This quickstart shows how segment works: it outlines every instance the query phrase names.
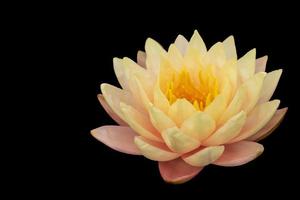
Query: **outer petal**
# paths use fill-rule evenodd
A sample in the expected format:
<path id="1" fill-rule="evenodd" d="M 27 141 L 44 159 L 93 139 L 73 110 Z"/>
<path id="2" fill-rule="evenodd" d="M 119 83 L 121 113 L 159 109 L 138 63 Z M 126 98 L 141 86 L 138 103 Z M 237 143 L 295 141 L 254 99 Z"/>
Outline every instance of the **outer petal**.
<path id="1" fill-rule="evenodd" d="M 253 49 L 247 53 L 241 58 L 238 61 L 238 67 L 240 80 L 243 82 L 250 78 L 250 77 L 254 75 L 255 71 L 255 63 L 256 49 Z"/>
<path id="2" fill-rule="evenodd" d="M 259 141 L 263 139 L 273 132 L 279 125 L 280 123 L 283 119 L 288 109 L 289 108 L 283 108 L 276 111 L 276 112 L 270 121 L 260 130 L 254 135 L 249 138 L 247 138 L 247 140 L 254 141 Z"/>
<path id="3" fill-rule="evenodd" d="M 202 140 L 207 138 L 215 129 L 216 126 L 215 123 L 214 119 L 209 115 L 203 112 L 197 112 L 194 114 L 186 120 L 185 120 L 181 126 L 181 131 L 185 134 L 190 136 L 198 140 L 198 141 L 202 141 Z"/>
<path id="4" fill-rule="evenodd" d="M 208 146 L 212 146 L 224 144 L 228 142 L 239 134 L 241 130 L 245 123 L 246 119 L 246 113 L 243 111 L 242 111 L 230 119 L 212 135 L 202 143 L 203 145 Z"/>
<path id="5" fill-rule="evenodd" d="M 105 100 L 103 96 L 104 95 L 98 94 L 97 96 L 100 103 L 104 109 L 110 116 L 110 117 L 120 125 L 126 125 L 128 124 L 124 121 L 115 113 L 113 111 L 109 106 Z"/>
<path id="6" fill-rule="evenodd" d="M 170 108 L 168 113 L 169 115 L 178 126 L 180 126 L 182 123 L 184 121 L 191 116 L 196 112 L 196 110 L 192 104 L 188 101 L 185 99 L 179 99 L 174 103 L 172 104 Z"/>
<path id="7" fill-rule="evenodd" d="M 136 136 L 134 139 L 134 141 L 141 153 L 147 158 L 151 160 L 158 161 L 167 161 L 172 160 L 179 157 L 180 155 L 176 153 L 170 151 L 167 146 L 166 146 L 162 143 L 152 141 L 147 139 L 140 136 Z"/>
<path id="8" fill-rule="evenodd" d="M 255 72 L 255 73 L 260 72 L 265 72 L 266 68 L 266 64 L 268 59 L 268 56 L 263 56 L 263 57 L 256 59 Z"/>
<path id="9" fill-rule="evenodd" d="M 150 119 L 153 125 L 159 132 L 163 132 L 165 130 L 169 128 L 176 127 L 176 125 L 165 113 L 153 106 L 151 106 L 151 108 L 149 110 Z"/>
<path id="10" fill-rule="evenodd" d="M 176 184 L 180 184 L 186 182 L 190 180 L 198 174 L 203 168 L 199 167 L 195 167 L 190 165 L 185 162 L 181 159 L 181 158 L 170 161 L 164 162 L 159 162 L 159 170 L 162 177 L 166 182 Z"/>
<path id="11" fill-rule="evenodd" d="M 266 102 L 270 100 L 276 88 L 279 81 L 280 77 L 282 73 L 282 69 L 280 69 L 271 72 L 267 74 L 264 80 L 262 88 L 260 95 L 259 103 L 263 103 Z"/>
<path id="12" fill-rule="evenodd" d="M 120 106 L 124 115 L 126 120 L 125 121 L 129 124 L 132 129 L 142 136 L 149 139 L 160 142 L 162 141 L 160 134 L 157 131 L 152 125 L 149 118 L 148 119 L 146 115 L 144 115 L 132 107 L 123 103 L 120 103 Z"/>
<path id="13" fill-rule="evenodd" d="M 234 37 L 232 36 L 230 36 L 224 40 L 223 44 L 225 49 L 226 57 L 228 59 L 232 59 L 237 60 L 237 56 L 235 44 Z"/>
<path id="14" fill-rule="evenodd" d="M 189 164 L 193 166 L 200 167 L 206 166 L 207 165 L 217 160 L 222 154 L 224 150 L 224 146 L 212 146 L 208 147 L 200 148 L 200 150 L 195 150 L 195 152 L 192 152 L 186 155 L 182 156 L 182 159 Z"/>
<path id="15" fill-rule="evenodd" d="M 190 40 L 189 45 L 194 48 L 197 49 L 198 52 L 202 55 L 204 55 L 207 51 L 205 44 L 203 40 L 199 34 L 197 30 L 195 30 L 193 35 Z"/>
<path id="16" fill-rule="evenodd" d="M 267 124 L 271 119 L 274 115 L 281 101 L 277 100 L 273 100 L 273 101 L 258 105 L 248 116 L 245 124 L 239 135 L 231 141 L 229 142 L 232 143 L 237 142 L 241 140 L 243 140 L 252 136 L 253 135 Z"/>
<path id="17" fill-rule="evenodd" d="M 200 142 L 197 140 L 187 135 L 180 131 L 177 127 L 173 127 L 173 128 L 166 129 L 163 133 L 162 131 L 162 136 L 167 146 L 173 151 L 179 153 L 186 153 L 195 149 L 199 147 L 200 146 Z"/>
<path id="18" fill-rule="evenodd" d="M 188 45 L 188 42 L 184 36 L 180 35 L 178 35 L 174 43 L 175 45 L 176 46 L 183 56 L 184 56 L 185 53 Z"/>
<path id="19" fill-rule="evenodd" d="M 142 51 L 138 51 L 137 56 L 137 62 L 141 67 L 146 68 L 146 53 Z"/>
<path id="20" fill-rule="evenodd" d="M 233 166 L 237 166 L 245 164 L 253 160 L 261 154 L 264 150 L 263 146 L 260 144 L 254 142 L 246 141 L 241 141 L 236 143 L 230 144 L 225 146 L 225 150 L 221 157 L 212 164 L 214 164 L 222 166 L 226 166 L 230 167 Z"/>
<path id="21" fill-rule="evenodd" d="M 140 151 L 139 150 L 134 143 L 134 138 L 136 134 L 132 129 L 128 127 L 116 126 L 102 126 L 91 131 L 91 133 L 95 138 L 111 148 L 117 151 L 118 151 L 129 154 L 137 155 L 141 155 Z"/>

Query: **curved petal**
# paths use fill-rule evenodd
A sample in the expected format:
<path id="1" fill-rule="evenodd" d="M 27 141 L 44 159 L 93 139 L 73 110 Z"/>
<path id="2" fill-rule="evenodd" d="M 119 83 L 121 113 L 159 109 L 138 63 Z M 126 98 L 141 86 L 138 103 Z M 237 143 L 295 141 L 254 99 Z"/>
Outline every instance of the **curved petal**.
<path id="1" fill-rule="evenodd" d="M 263 146 L 262 145 L 255 142 L 247 141 L 241 141 L 236 143 L 225 145 L 225 150 L 221 157 L 212 164 L 223 166 L 229 166 L 227 167 L 235 166 L 239 166 L 247 163 L 253 160 L 261 154 L 264 150 Z"/>
<path id="2" fill-rule="evenodd" d="M 157 131 L 152 125 L 150 121 L 147 116 L 141 113 L 131 106 L 127 105 L 123 103 L 120 103 L 120 106 L 125 117 L 125 121 L 130 125 L 130 127 L 140 135 L 146 138 L 156 141 L 161 142 L 162 140 L 160 135 Z"/>
<path id="3" fill-rule="evenodd" d="M 131 128 L 122 126 L 102 126 L 91 131 L 91 134 L 98 140 L 113 149 L 120 152 L 135 155 L 141 155 L 141 153 L 134 143 L 134 138 L 136 134 Z"/>
<path id="4" fill-rule="evenodd" d="M 190 180 L 198 174 L 203 168 L 199 167 L 195 167 L 190 165 L 185 162 L 180 158 L 174 160 L 165 162 L 159 162 L 159 170 L 162 177 L 166 182 L 174 184 L 179 184 L 184 183 Z"/>
<path id="5" fill-rule="evenodd" d="M 165 144 L 148 140 L 147 139 L 140 136 L 136 136 L 134 139 L 134 141 L 141 153 L 147 158 L 151 160 L 158 161 L 167 161 L 175 159 L 179 157 L 180 155 L 169 150 L 167 146 L 165 146 Z"/>
<path id="6" fill-rule="evenodd" d="M 196 112 L 196 110 L 194 106 L 188 101 L 185 99 L 179 99 L 174 103 L 172 104 L 169 110 L 168 114 L 175 123 L 179 126 L 188 118 Z"/>
<path id="7" fill-rule="evenodd" d="M 150 38 L 149 37 L 146 41 L 145 48 L 147 56 L 146 61 L 146 63 L 147 69 L 151 70 L 155 75 L 157 75 L 159 71 L 160 63 L 161 56 L 165 56 L 166 54 L 166 52 L 160 44 L 154 40 Z"/>
<path id="8" fill-rule="evenodd" d="M 195 49 L 202 55 L 204 55 L 207 51 L 206 46 L 203 40 L 197 30 L 195 30 L 193 35 L 190 40 L 189 45 L 190 46 Z"/>
<path id="9" fill-rule="evenodd" d="M 215 129 L 216 126 L 215 123 L 214 119 L 209 115 L 203 112 L 197 112 L 194 114 L 182 123 L 181 127 L 181 131 L 185 134 L 190 136 L 198 140 L 198 141 L 202 141 L 202 140 L 207 138 Z"/>
<path id="10" fill-rule="evenodd" d="M 200 167 L 202 167 L 207 165 L 215 161 L 222 155 L 224 150 L 224 146 L 212 146 L 208 147 L 200 147 L 200 150 L 198 150 L 198 149 L 193 152 L 190 153 L 182 156 L 182 159 L 187 163 L 193 166 Z"/>
<path id="11" fill-rule="evenodd" d="M 234 116 L 230 119 L 212 135 L 202 143 L 203 145 L 208 146 L 212 146 L 224 144 L 228 142 L 239 134 L 241 130 L 245 123 L 246 119 L 246 113 L 243 111 L 241 111 L 241 112 Z"/>
<path id="12" fill-rule="evenodd" d="M 232 59 L 237 60 L 236 46 L 235 45 L 234 37 L 232 35 L 230 36 L 223 41 L 224 48 L 225 50 L 227 60 L 228 59 Z"/>
<path id="13" fill-rule="evenodd" d="M 165 130 L 169 128 L 176 127 L 176 125 L 165 113 L 153 106 L 151 106 L 149 110 L 150 119 L 153 125 L 159 132 L 163 132 Z"/>
<path id="14" fill-rule="evenodd" d="M 173 151 L 179 153 L 186 153 L 195 149 L 199 147 L 200 146 L 200 142 L 197 140 L 187 135 L 180 131 L 177 127 L 173 127 L 173 128 L 166 129 L 166 130 L 162 132 L 162 136 L 167 146 Z"/>
<path id="15" fill-rule="evenodd" d="M 230 143 L 239 142 L 237 141 L 243 140 L 252 136 L 253 135 L 267 124 L 271 119 L 274 115 L 280 103 L 280 101 L 278 100 L 274 100 L 257 106 L 254 109 L 247 117 L 246 123 L 240 133 L 237 137 L 230 141 Z"/>
<path id="16" fill-rule="evenodd" d="M 104 95 L 98 94 L 97 97 L 100 103 L 104 109 L 114 121 L 116 121 L 119 125 L 123 125 L 125 126 L 128 124 L 124 121 L 115 113 L 114 112 L 109 106 L 105 100 L 103 96 Z"/>
<path id="17" fill-rule="evenodd" d="M 138 51 L 137 56 L 137 62 L 141 67 L 146 68 L 146 53 L 143 51 Z"/>
<path id="18" fill-rule="evenodd" d="M 247 140 L 254 141 L 259 141 L 263 139 L 273 132 L 279 125 L 280 123 L 283 119 L 288 109 L 288 107 L 277 110 L 276 112 L 270 121 L 260 130 L 254 135 L 248 138 L 247 139 Z"/>
<path id="19" fill-rule="evenodd" d="M 209 49 L 209 50 L 205 56 L 205 60 L 206 64 L 217 66 L 221 68 L 225 63 L 226 59 L 226 55 L 225 50 L 223 44 L 224 43 L 219 42 L 215 44 Z"/>
<path id="20" fill-rule="evenodd" d="M 260 72 L 265 72 L 266 68 L 267 60 L 268 60 L 268 56 L 263 56 L 263 57 L 256 59 L 255 69 L 255 73 Z"/>
<path id="21" fill-rule="evenodd" d="M 169 47 L 168 51 L 167 55 L 168 53 L 169 60 L 174 68 L 179 71 L 182 68 L 183 64 L 183 57 L 181 53 L 175 45 L 176 44 L 171 44 Z"/>
<path id="22" fill-rule="evenodd" d="M 267 74 L 264 80 L 258 103 L 262 103 L 266 102 L 270 100 L 276 88 L 282 73 L 282 69 L 280 69 L 271 72 Z"/>
<path id="23" fill-rule="evenodd" d="M 154 105 L 165 113 L 167 114 L 169 110 L 170 105 L 168 100 L 162 91 L 161 91 L 159 83 L 160 83 L 159 76 L 158 79 L 155 85 L 153 95 L 153 101 Z"/>
<path id="24" fill-rule="evenodd" d="M 253 49 L 247 53 L 241 58 L 239 59 L 237 64 L 238 66 L 239 76 L 241 81 L 244 82 L 252 76 L 254 75 L 255 71 L 255 64 L 256 58 L 255 60 L 256 54 L 256 49 Z"/>
<path id="25" fill-rule="evenodd" d="M 181 53 L 182 55 L 183 56 L 184 56 L 188 45 L 188 41 L 187 40 L 184 36 L 180 35 L 178 35 L 174 43 L 175 45 Z"/>

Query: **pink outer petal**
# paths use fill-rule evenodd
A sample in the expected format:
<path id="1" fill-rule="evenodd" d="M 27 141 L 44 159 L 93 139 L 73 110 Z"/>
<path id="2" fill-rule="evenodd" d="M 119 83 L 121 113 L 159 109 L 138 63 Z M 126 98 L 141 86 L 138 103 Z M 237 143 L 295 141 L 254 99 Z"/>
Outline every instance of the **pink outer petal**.
<path id="1" fill-rule="evenodd" d="M 261 72 L 265 72 L 266 68 L 266 64 L 268 59 L 268 56 L 263 56 L 263 57 L 256 59 L 255 73 Z"/>
<path id="2" fill-rule="evenodd" d="M 141 67 L 146 68 L 146 53 L 142 51 L 138 51 L 137 56 L 137 62 Z"/>
<path id="3" fill-rule="evenodd" d="M 247 163 L 253 160 L 257 157 L 262 153 L 264 149 L 262 145 L 255 142 L 247 141 L 239 141 L 241 142 L 234 143 L 227 145 L 225 145 L 225 150 L 221 157 L 216 161 L 212 164 L 223 166 L 227 166 L 229 167 L 234 166 L 239 166 Z"/>
<path id="4" fill-rule="evenodd" d="M 103 96 L 104 95 L 98 94 L 97 96 L 100 103 L 104 109 L 114 121 L 115 121 L 120 125 L 124 126 L 128 126 L 126 122 L 125 122 L 115 113 L 113 111 L 109 106 L 105 100 Z"/>
<path id="5" fill-rule="evenodd" d="M 91 131 L 91 134 L 98 140 L 113 149 L 120 152 L 135 155 L 141 155 L 140 151 L 139 150 L 134 143 L 134 138 L 136 134 L 131 128 L 123 126 L 102 126 Z"/>
<path id="6" fill-rule="evenodd" d="M 275 114 L 269 122 L 260 130 L 254 135 L 247 139 L 247 140 L 254 141 L 259 141 L 263 139 L 272 133 L 279 125 L 283 119 L 288 109 L 289 108 L 284 108 L 277 110 Z"/>
<path id="7" fill-rule="evenodd" d="M 163 162 L 159 162 L 159 170 L 162 177 L 165 181 L 174 184 L 180 184 L 186 182 L 190 180 L 198 174 L 203 168 L 199 167 L 194 167 L 190 165 L 185 162 L 180 158 L 170 161 Z"/>

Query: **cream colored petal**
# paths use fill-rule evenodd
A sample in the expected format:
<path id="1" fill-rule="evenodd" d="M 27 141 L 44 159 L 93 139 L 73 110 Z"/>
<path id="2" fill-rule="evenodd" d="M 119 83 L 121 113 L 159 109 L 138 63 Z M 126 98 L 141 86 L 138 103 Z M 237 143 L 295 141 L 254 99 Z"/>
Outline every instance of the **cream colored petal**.
<path id="1" fill-rule="evenodd" d="M 125 116 L 125 120 L 133 130 L 137 132 L 140 135 L 146 138 L 156 141 L 161 142 L 162 140 L 160 135 L 157 131 L 152 125 L 150 119 L 145 115 L 141 113 L 132 107 L 123 103 L 120 103 L 120 106 L 122 110 L 123 115 Z"/>
<path id="2" fill-rule="evenodd" d="M 141 67 L 146 68 L 146 53 L 143 51 L 138 51 L 137 56 L 137 62 Z"/>
<path id="3" fill-rule="evenodd" d="M 178 35 L 174 43 L 175 45 L 184 57 L 186 50 L 186 49 L 188 45 L 188 41 L 187 40 L 184 36 L 180 35 Z"/>
<path id="4" fill-rule="evenodd" d="M 239 59 L 237 64 L 238 66 L 239 76 L 241 81 L 244 82 L 252 76 L 254 75 L 255 71 L 255 65 L 256 49 L 253 49 L 247 53 L 241 58 Z"/>
<path id="5" fill-rule="evenodd" d="M 204 112 L 208 114 L 213 117 L 216 122 L 223 113 L 226 108 L 227 104 L 225 96 L 220 94 L 214 99 L 212 103 L 211 103 L 205 108 Z"/>
<path id="6" fill-rule="evenodd" d="M 154 105 L 165 113 L 168 114 L 169 109 L 170 105 L 168 100 L 162 91 L 161 91 L 159 83 L 160 83 L 159 77 L 155 85 L 154 90 L 153 97 L 154 101 Z"/>
<path id="7" fill-rule="evenodd" d="M 248 113 L 248 112 L 252 110 L 259 100 L 263 85 L 266 74 L 265 72 L 259 72 L 245 82 L 245 86 L 247 89 L 247 101 L 243 106 L 243 110 Z"/>
<path id="8" fill-rule="evenodd" d="M 237 60 L 237 56 L 235 43 L 234 38 L 233 36 L 230 36 L 224 40 L 223 43 L 226 55 L 226 58 L 229 59 Z"/>
<path id="9" fill-rule="evenodd" d="M 144 107 L 147 111 L 151 105 L 152 107 L 152 102 L 151 102 L 142 85 L 140 81 L 137 77 L 133 76 L 132 79 L 132 80 L 135 85 L 136 89 L 134 95 L 135 93 L 135 98 L 139 100 L 137 101 L 142 104 L 143 108 Z"/>
<path id="10" fill-rule="evenodd" d="M 224 47 L 222 43 L 221 42 L 217 42 L 219 43 L 214 44 L 209 50 L 206 55 L 204 59 L 205 59 L 206 64 L 209 64 L 220 67 L 220 68 L 224 66 L 226 59 L 226 55 Z"/>
<path id="11" fill-rule="evenodd" d="M 161 45 L 154 40 L 150 38 L 149 37 L 146 41 L 145 48 L 147 56 L 146 61 L 146 65 L 148 69 L 149 69 L 156 75 L 158 74 L 160 66 L 160 60 L 162 56 L 166 56 L 166 52 Z"/>
<path id="12" fill-rule="evenodd" d="M 181 131 L 185 134 L 190 136 L 198 140 L 198 141 L 202 141 L 202 140 L 207 138 L 215 129 L 216 126 L 215 123 L 214 119 L 209 115 L 203 112 L 197 112 L 194 114 L 182 123 L 181 127 Z"/>
<path id="13" fill-rule="evenodd" d="M 289 108 L 283 108 L 276 111 L 276 112 L 270 121 L 261 129 L 254 135 L 248 138 L 247 139 L 247 140 L 254 141 L 259 141 L 265 138 L 270 134 L 278 127 L 280 123 L 283 119 L 288 109 Z"/>
<path id="14" fill-rule="evenodd" d="M 270 100 L 276 88 L 282 73 L 282 69 L 280 69 L 271 72 L 267 74 L 264 80 L 258 103 L 262 103 L 266 102 Z"/>
<path id="15" fill-rule="evenodd" d="M 159 132 L 163 132 L 165 130 L 169 128 L 176 127 L 176 125 L 165 113 L 153 106 L 151 106 L 149 110 L 150 119 L 153 125 Z"/>
<path id="16" fill-rule="evenodd" d="M 255 73 L 260 72 L 265 72 L 266 68 L 267 60 L 268 60 L 268 56 L 263 56 L 263 57 L 256 59 L 255 69 Z"/>
<path id="17" fill-rule="evenodd" d="M 124 67 L 123 60 L 118 58 L 113 58 L 113 61 L 114 71 L 118 80 L 118 81 L 123 89 L 128 90 L 129 90 L 128 80 L 129 76 L 129 72 L 125 66 Z"/>
<path id="18" fill-rule="evenodd" d="M 176 48 L 175 44 L 171 44 L 168 50 L 168 57 L 170 61 L 170 62 L 175 69 L 179 71 L 182 68 L 183 64 L 183 57 L 181 53 L 177 47 Z"/>
<path id="19" fill-rule="evenodd" d="M 160 66 L 158 79 L 160 86 L 161 89 L 165 94 L 167 90 L 170 82 L 172 82 L 177 73 L 175 69 L 170 62 L 170 60 L 166 57 L 162 57 L 161 60 Z"/>
<path id="20" fill-rule="evenodd" d="M 193 35 L 190 40 L 189 45 L 194 48 L 197 49 L 198 53 L 201 53 L 199 54 L 204 55 L 207 51 L 206 46 L 203 40 L 199 34 L 197 30 L 195 30 Z"/>
<path id="21" fill-rule="evenodd" d="M 162 132 L 162 136 L 167 146 L 173 151 L 179 153 L 186 153 L 195 149 L 199 147 L 200 146 L 200 142 L 193 138 L 187 135 L 180 131 L 177 127 L 173 127 L 173 128 L 166 129 L 166 130 Z"/>
<path id="22" fill-rule="evenodd" d="M 234 95 L 236 91 L 238 82 L 238 78 L 237 61 L 235 60 L 227 60 L 221 70 L 221 74 L 219 78 L 219 79 L 223 80 L 224 83 L 221 85 L 227 84 L 226 82 L 228 81 L 231 87 L 230 86 L 231 93 L 230 91 L 229 96 L 231 99 Z"/>
<path id="23" fill-rule="evenodd" d="M 116 114 L 124 121 L 126 122 L 125 116 L 123 114 L 120 107 L 120 102 L 123 102 L 130 105 L 132 104 L 132 101 L 130 97 L 129 93 L 116 87 L 109 84 L 104 83 L 102 84 L 101 85 L 101 89 L 103 96 L 105 100 L 109 106 L 113 111 Z"/>
<path id="24" fill-rule="evenodd" d="M 185 99 L 179 99 L 174 103 L 172 104 L 169 110 L 168 114 L 175 123 L 179 126 L 188 118 L 196 112 L 196 110 L 195 108 L 190 102 Z"/>
<path id="25" fill-rule="evenodd" d="M 180 155 L 169 150 L 167 146 L 166 146 L 162 143 L 152 141 L 148 140 L 147 139 L 140 136 L 136 136 L 134 139 L 134 141 L 136 145 L 142 154 L 147 158 L 151 160 L 158 161 L 167 161 L 175 159 L 179 157 Z"/>
<path id="26" fill-rule="evenodd" d="M 120 125 L 126 126 L 128 124 L 120 118 L 109 106 L 105 100 L 103 96 L 104 95 L 98 94 L 97 96 L 100 103 L 106 112 L 110 115 L 112 119 L 118 123 Z"/>
<path id="27" fill-rule="evenodd" d="M 241 112 L 234 116 L 230 119 L 212 135 L 209 138 L 202 142 L 202 145 L 209 146 L 214 146 L 224 144 L 228 142 L 232 139 L 238 135 L 242 128 L 245 123 L 246 119 L 246 113 L 243 111 L 241 111 Z"/>
<path id="28" fill-rule="evenodd" d="M 240 141 L 250 137 L 253 135 L 267 124 L 271 119 L 274 115 L 280 103 L 280 101 L 278 100 L 275 100 L 261 104 L 257 106 L 251 111 L 247 117 L 246 123 L 238 136 L 229 142 L 231 143 Z"/>
<path id="29" fill-rule="evenodd" d="M 198 151 L 193 152 L 183 156 L 182 159 L 189 164 L 196 167 L 203 167 L 217 160 L 222 154 L 224 150 L 224 146 L 209 146 L 211 147 L 206 147 L 202 148 Z"/>

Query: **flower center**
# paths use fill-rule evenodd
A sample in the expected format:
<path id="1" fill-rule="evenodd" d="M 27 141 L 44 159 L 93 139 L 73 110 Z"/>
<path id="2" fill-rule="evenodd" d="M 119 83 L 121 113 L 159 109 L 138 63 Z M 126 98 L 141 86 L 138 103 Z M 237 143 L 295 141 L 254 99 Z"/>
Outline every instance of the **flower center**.
<path id="1" fill-rule="evenodd" d="M 197 72 L 193 80 L 190 74 L 184 66 L 181 71 L 177 74 L 173 76 L 172 81 L 167 82 L 167 89 L 165 94 L 170 103 L 170 104 L 174 103 L 177 99 L 184 98 L 191 102 L 197 110 L 203 111 L 205 107 L 209 105 L 219 93 L 219 85 L 218 81 L 216 77 L 212 72 L 211 68 L 207 68 L 206 70 L 200 70 L 198 74 Z"/>

